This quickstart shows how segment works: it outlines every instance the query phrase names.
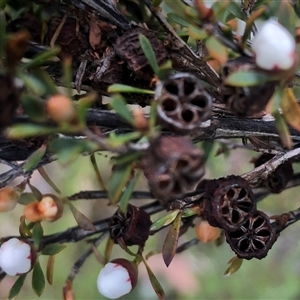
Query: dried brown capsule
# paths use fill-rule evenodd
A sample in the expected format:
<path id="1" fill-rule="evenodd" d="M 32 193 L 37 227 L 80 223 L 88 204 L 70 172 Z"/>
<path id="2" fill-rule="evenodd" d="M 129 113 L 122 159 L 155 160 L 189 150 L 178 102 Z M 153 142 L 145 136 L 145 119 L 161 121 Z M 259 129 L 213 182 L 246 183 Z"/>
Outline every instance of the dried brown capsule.
<path id="1" fill-rule="evenodd" d="M 207 120 L 211 114 L 212 106 L 212 98 L 206 91 L 202 85 L 201 81 L 196 77 L 187 73 L 180 73 L 170 76 L 168 79 L 162 82 L 157 86 L 155 98 L 158 102 L 158 116 L 166 125 L 178 131 L 188 131 L 196 128 L 200 126 L 202 122 Z"/>
<path id="2" fill-rule="evenodd" d="M 260 112 L 264 110 L 266 106 L 273 94 L 275 90 L 276 86 L 276 82 L 267 82 L 254 86 L 237 87 L 233 86 L 229 86 L 224 83 L 227 76 L 236 71 L 246 71 L 255 70 L 255 66 L 253 58 L 240 57 L 238 58 L 229 60 L 224 67 L 221 76 L 223 83 L 221 87 L 221 92 L 223 101 L 231 112 L 235 115 L 239 117 L 245 117 L 253 115 Z"/>
<path id="3" fill-rule="evenodd" d="M 250 217 L 247 222 L 243 224 L 240 228 L 234 231 L 225 231 L 226 239 L 229 244 L 238 257 L 247 259 L 249 260 L 253 258 L 261 259 L 267 256 L 268 251 L 270 250 L 276 240 L 277 240 L 278 234 L 272 226 L 267 215 L 260 211 L 255 211 Z"/>
<path id="4" fill-rule="evenodd" d="M 133 205 L 129 204 L 127 210 L 125 214 L 119 210 L 113 215 L 111 219 L 110 232 L 111 237 L 115 243 L 118 243 L 118 239 L 122 238 L 127 246 L 138 245 L 143 246 L 148 238 L 149 234 L 150 227 L 152 223 L 149 214 L 143 210 Z"/>
<path id="5" fill-rule="evenodd" d="M 293 174 L 293 170 L 292 165 L 291 163 L 287 161 L 279 166 L 270 174 L 268 176 L 266 180 L 264 180 L 264 184 L 268 189 L 270 192 L 275 193 L 280 193 L 283 191 L 287 184 L 292 178 Z M 261 156 L 257 158 L 254 164 L 256 168 L 257 167 L 265 163 L 275 156 L 274 155 L 268 154 L 262 154 Z"/>
<path id="6" fill-rule="evenodd" d="M 149 40 L 155 53 L 157 61 L 159 65 L 163 63 L 167 57 L 167 53 L 163 45 L 162 41 L 158 39 L 155 32 L 141 27 L 136 27 L 138 28 L 131 29 L 125 32 L 123 36 L 122 36 L 117 39 L 114 47 L 116 52 L 127 64 L 129 68 L 133 71 L 140 77 L 146 80 L 151 80 L 153 76 L 153 71 L 140 45 L 139 37 L 141 33 L 146 36 Z"/>
<path id="7" fill-rule="evenodd" d="M 148 181 L 152 193 L 164 204 L 170 200 L 179 199 L 185 195 L 186 193 L 194 190 L 204 174 L 204 159 L 202 151 L 195 146 L 191 141 L 184 137 L 177 137 L 163 136 L 153 140 L 141 161 L 141 166 Z"/>
<path id="8" fill-rule="evenodd" d="M 213 226 L 219 227 L 223 229 L 232 230 L 238 229 L 241 225 L 247 221 L 249 217 L 249 213 L 255 208 L 254 195 L 246 180 L 239 176 L 232 175 L 226 178 L 221 178 L 217 180 L 213 180 L 207 183 L 204 198 L 204 215 L 208 222 Z"/>

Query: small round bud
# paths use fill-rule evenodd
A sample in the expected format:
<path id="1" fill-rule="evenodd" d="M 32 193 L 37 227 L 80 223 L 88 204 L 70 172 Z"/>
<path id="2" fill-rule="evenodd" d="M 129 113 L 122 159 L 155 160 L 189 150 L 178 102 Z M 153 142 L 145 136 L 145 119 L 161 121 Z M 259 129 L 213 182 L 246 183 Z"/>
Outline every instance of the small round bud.
<path id="1" fill-rule="evenodd" d="M 40 212 L 39 207 L 39 202 L 35 201 L 37 202 L 33 202 L 26 205 L 24 209 L 24 215 L 27 220 L 31 222 L 36 222 L 41 221 L 43 220 L 43 216 Z"/>
<path id="2" fill-rule="evenodd" d="M 6 212 L 14 209 L 18 201 L 20 195 L 14 188 L 10 187 L 5 187 L 1 189 L 0 190 L 0 212 Z"/>
<path id="3" fill-rule="evenodd" d="M 206 243 L 212 242 L 216 240 L 220 237 L 221 232 L 220 228 L 215 227 L 211 226 L 206 220 L 204 221 L 202 221 L 195 226 L 195 230 L 197 238 L 201 241 L 201 242 Z"/>
<path id="4" fill-rule="evenodd" d="M 13 276 L 21 274 L 28 273 L 32 268 L 35 263 L 37 255 L 35 250 L 32 245 L 26 242 L 27 241 L 20 240 L 16 238 L 13 238 L 6 241 L 1 245 L 0 250 L 0 266 L 8 275 Z"/>
<path id="5" fill-rule="evenodd" d="M 39 212 L 43 219 L 47 221 L 54 221 L 58 219 L 62 216 L 63 210 L 63 206 L 59 199 L 54 195 L 48 194 L 46 195 L 44 195 L 44 196 L 40 202 L 39 201 L 38 208 Z"/>
<path id="6" fill-rule="evenodd" d="M 97 281 L 97 286 L 100 293 L 106 297 L 111 299 L 115 299 L 125 295 L 129 293 L 135 286 L 137 282 L 138 272 L 137 268 L 135 264 L 125 259 L 115 259 L 105 265 L 100 272 Z"/>
<path id="7" fill-rule="evenodd" d="M 65 122 L 69 122 L 73 121 L 76 117 L 76 110 L 70 98 L 62 94 L 58 94 L 49 98 L 46 103 L 46 110 L 51 119 L 58 123 Z"/>
<path id="8" fill-rule="evenodd" d="M 252 48 L 255 55 L 255 61 L 258 67 L 265 70 L 272 71 L 286 71 L 294 68 L 296 64 L 297 60 L 296 49 L 296 45 L 294 37 L 289 33 L 289 31 L 280 24 L 273 20 L 269 20 L 264 23 L 262 27 L 254 38 L 252 42 Z"/>

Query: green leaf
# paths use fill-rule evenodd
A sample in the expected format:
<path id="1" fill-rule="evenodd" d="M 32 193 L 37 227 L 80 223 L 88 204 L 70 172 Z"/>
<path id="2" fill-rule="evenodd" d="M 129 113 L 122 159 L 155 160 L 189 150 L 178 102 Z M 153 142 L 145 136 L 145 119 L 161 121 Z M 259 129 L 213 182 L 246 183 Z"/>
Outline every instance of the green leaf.
<path id="1" fill-rule="evenodd" d="M 195 27 L 191 25 L 188 28 L 188 32 L 190 37 L 193 39 L 198 40 L 202 40 L 206 38 L 207 36 L 207 35 L 206 31 L 203 30 Z"/>
<path id="2" fill-rule="evenodd" d="M 55 257 L 54 255 L 50 255 L 48 259 L 47 264 L 46 277 L 49 284 L 52 285 L 53 281 L 53 273 L 54 269 Z"/>
<path id="3" fill-rule="evenodd" d="M 8 297 L 8 299 L 13 299 L 19 294 L 22 287 L 26 278 L 27 274 L 27 273 L 19 276 L 10 290 Z"/>
<path id="4" fill-rule="evenodd" d="M 172 12 L 167 14 L 168 18 L 169 18 L 174 22 L 184 27 L 188 27 L 190 26 L 189 22 L 186 21 L 181 17 L 177 14 Z"/>
<path id="5" fill-rule="evenodd" d="M 4 52 L 6 43 L 6 29 L 5 14 L 4 10 L 1 10 L 0 13 L 0 57 L 2 58 L 4 56 Z"/>
<path id="6" fill-rule="evenodd" d="M 39 261 L 37 261 L 34 267 L 32 277 L 32 287 L 35 293 L 39 296 L 41 296 L 44 290 L 45 286 L 45 277 L 40 265 Z"/>
<path id="7" fill-rule="evenodd" d="M 51 244 L 46 246 L 41 252 L 42 255 L 53 255 L 57 254 L 62 251 L 62 250 L 66 248 L 66 245 L 57 243 L 53 244 Z"/>
<path id="8" fill-rule="evenodd" d="M 31 119 L 37 122 L 43 122 L 47 120 L 48 118 L 46 114 L 44 109 L 43 102 L 39 99 L 31 94 L 29 95 L 27 94 L 22 97 L 22 108 L 24 109 L 24 113 L 28 115 Z"/>
<path id="9" fill-rule="evenodd" d="M 275 92 L 269 102 L 266 109 L 270 113 L 276 113 L 281 104 L 283 97 L 285 85 L 282 81 L 277 88 Z"/>
<path id="10" fill-rule="evenodd" d="M 146 36 L 142 34 L 140 34 L 139 37 L 140 44 L 143 51 L 147 59 L 155 74 L 158 74 L 159 72 L 159 68 L 156 57 L 155 53 L 150 42 Z"/>
<path id="11" fill-rule="evenodd" d="M 43 195 L 40 191 L 39 189 L 34 186 L 29 182 L 28 183 L 28 184 L 32 192 L 36 198 L 36 200 L 41 201 L 43 197 Z"/>
<path id="12" fill-rule="evenodd" d="M 92 92 L 90 93 L 89 93 L 84 97 L 80 99 L 77 103 L 78 104 L 77 109 L 78 117 L 80 122 L 84 124 L 85 124 L 86 120 L 86 117 L 88 112 L 88 108 L 90 108 L 92 104 L 96 101 L 97 97 L 97 93 L 96 92 Z"/>
<path id="13" fill-rule="evenodd" d="M 246 21 L 246 15 L 242 12 L 241 8 L 241 4 L 238 3 L 234 1 L 229 1 L 229 3 L 226 8 L 226 10 L 230 12 L 233 16 L 241 20 Z"/>
<path id="14" fill-rule="evenodd" d="M 69 202 L 67 202 L 74 217 L 78 225 L 83 229 L 87 231 L 96 231 L 96 228 L 89 218 L 88 218 L 73 206 L 73 204 L 68 201 Z"/>
<path id="15" fill-rule="evenodd" d="M 232 258 L 232 259 L 227 263 L 231 265 L 227 268 L 227 269 L 224 274 L 225 277 L 227 277 L 231 275 L 239 270 L 243 262 L 243 259 L 239 258 L 236 256 Z"/>
<path id="16" fill-rule="evenodd" d="M 46 145 L 42 145 L 41 147 L 31 154 L 24 164 L 23 169 L 26 173 L 27 172 L 35 168 L 44 156 L 46 152 L 47 147 Z"/>
<path id="17" fill-rule="evenodd" d="M 129 110 L 129 109 L 127 106 L 127 104 L 124 99 L 121 95 L 114 95 L 109 104 L 118 114 L 130 124 L 133 124 L 133 116 Z"/>
<path id="18" fill-rule="evenodd" d="M 289 129 L 286 123 L 281 114 L 280 114 L 278 110 L 275 114 L 274 112 L 275 122 L 275 126 L 276 128 L 282 143 L 283 143 L 283 145 L 289 149 L 291 149 L 293 144 L 292 141 L 290 134 Z"/>
<path id="19" fill-rule="evenodd" d="M 178 243 L 178 241 L 180 230 L 182 214 L 178 213 L 175 219 L 170 228 L 166 238 L 163 245 L 162 254 L 165 263 L 167 267 L 169 266 L 174 257 L 175 256 Z"/>
<path id="20" fill-rule="evenodd" d="M 122 192 L 131 174 L 132 166 L 131 164 L 128 164 L 124 165 L 117 165 L 113 172 L 109 181 L 108 188 L 108 195 L 110 200 L 112 204 L 116 204 L 119 200 Z"/>
<path id="21" fill-rule="evenodd" d="M 150 228 L 150 231 L 155 231 L 163 227 L 167 226 L 173 222 L 176 218 L 178 215 L 180 211 L 179 210 L 175 210 L 165 216 L 159 219 L 152 224 Z"/>
<path id="22" fill-rule="evenodd" d="M 104 260 L 105 258 L 105 263 L 108 263 L 110 261 L 110 257 L 113 249 L 113 247 L 115 244 L 113 240 L 109 237 L 108 237 L 105 249 Z"/>
<path id="23" fill-rule="evenodd" d="M 295 30 L 296 21 L 296 17 L 294 9 L 290 1 L 280 1 L 280 3 L 278 13 L 278 22 L 282 25 L 294 36 Z M 297 1 L 293 1 L 299 3 L 299 0 Z"/>
<path id="24" fill-rule="evenodd" d="M 106 191 L 107 190 L 103 180 L 99 169 L 96 161 L 95 154 L 96 153 L 92 153 L 90 157 L 91 162 L 94 170 L 96 174 L 97 179 L 100 187 L 101 187 L 101 189 Z"/>
<path id="25" fill-rule="evenodd" d="M 165 300 L 166 298 L 165 293 L 161 285 L 154 274 L 144 258 L 140 255 L 138 255 L 143 262 L 146 268 L 151 284 L 159 299 L 161 300 Z"/>
<path id="26" fill-rule="evenodd" d="M 19 139 L 37 136 L 42 135 L 46 135 L 51 134 L 57 132 L 58 128 L 53 127 L 49 127 L 33 124 L 17 124 L 8 129 L 7 129 L 6 133 L 9 138 L 14 139 Z"/>
<path id="27" fill-rule="evenodd" d="M 152 101 L 150 110 L 149 123 L 150 131 L 153 132 L 155 131 L 155 129 L 157 118 L 157 113 L 158 101 Z"/>
<path id="28" fill-rule="evenodd" d="M 56 57 L 60 50 L 58 47 L 57 47 L 44 51 L 31 59 L 30 61 L 22 65 L 21 68 L 22 71 L 27 70 L 28 70 L 44 65 L 45 61 L 52 59 L 54 57 Z"/>
<path id="29" fill-rule="evenodd" d="M 28 89 L 34 94 L 39 95 L 37 96 L 42 96 L 45 94 L 47 89 L 43 82 L 38 78 L 30 74 L 26 73 L 27 74 L 19 72 L 18 75 Z"/>
<path id="30" fill-rule="evenodd" d="M 96 143 L 84 139 L 66 138 L 57 138 L 53 140 L 49 146 L 49 150 L 57 154 L 59 162 L 63 164 L 67 164 L 75 160 L 78 156 L 84 152 L 92 152 L 98 149 L 98 147 Z"/>
<path id="31" fill-rule="evenodd" d="M 22 193 L 18 201 L 18 203 L 22 205 L 26 205 L 33 202 L 37 200 L 34 194 L 32 193 Z"/>
<path id="32" fill-rule="evenodd" d="M 135 186 L 140 176 L 140 171 L 137 171 L 134 177 L 130 182 L 125 190 L 122 194 L 119 203 L 119 207 L 121 211 L 121 212 L 126 213 L 128 204 Z"/>
<path id="33" fill-rule="evenodd" d="M 43 237 L 43 229 L 40 223 L 41 222 L 36 222 L 34 226 L 32 231 L 34 244 L 35 248 L 38 249 L 41 241 Z"/>
<path id="34" fill-rule="evenodd" d="M 22 215 L 20 219 L 19 232 L 21 237 L 26 238 L 32 238 L 32 234 L 30 230 L 29 225 L 28 227 L 26 223 L 25 219 L 26 221 L 24 214 L 23 217 Z"/>
<path id="35" fill-rule="evenodd" d="M 138 151 L 128 151 L 127 153 L 121 154 L 117 156 L 111 158 L 112 162 L 117 165 L 127 164 L 138 161 L 141 157 L 143 154 L 142 152 Z"/>
<path id="36" fill-rule="evenodd" d="M 196 214 L 198 213 L 194 210 L 190 208 L 186 208 L 183 210 L 182 217 L 185 218 L 190 217 L 195 215 Z"/>
<path id="37" fill-rule="evenodd" d="M 123 84 L 113 84 L 108 87 L 108 92 L 111 93 L 134 93 L 149 94 L 153 95 L 155 92 L 151 90 L 142 89 L 127 85 Z M 124 100 L 125 104 L 127 103 Z"/>
<path id="38" fill-rule="evenodd" d="M 231 86 L 239 87 L 252 86 L 259 85 L 266 82 L 271 81 L 273 80 L 270 76 L 254 71 L 238 71 L 230 74 L 225 80 L 225 84 Z"/>
<path id="39" fill-rule="evenodd" d="M 62 192 L 59 189 L 51 179 L 48 175 L 43 167 L 39 167 L 38 170 L 39 173 L 42 177 L 49 185 L 50 186 L 51 186 L 53 190 L 57 192 L 59 194 Z"/>
<path id="40" fill-rule="evenodd" d="M 228 58 L 228 52 L 226 47 L 222 44 L 213 36 L 211 36 L 205 40 L 205 46 L 207 50 L 210 57 L 215 59 L 223 66 L 227 62 Z"/>
<path id="41" fill-rule="evenodd" d="M 131 142 L 141 137 L 141 133 L 139 132 L 131 132 L 118 135 L 117 135 L 113 132 L 112 132 L 109 137 L 108 140 L 109 145 L 112 147 L 118 147 L 123 145 L 126 143 Z"/>

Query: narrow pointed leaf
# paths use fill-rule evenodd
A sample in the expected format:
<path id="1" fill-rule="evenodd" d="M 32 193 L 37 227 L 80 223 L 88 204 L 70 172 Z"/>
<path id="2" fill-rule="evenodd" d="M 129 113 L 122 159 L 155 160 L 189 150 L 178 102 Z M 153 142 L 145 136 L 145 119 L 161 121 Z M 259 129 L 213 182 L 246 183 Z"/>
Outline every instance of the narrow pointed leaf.
<path id="1" fill-rule="evenodd" d="M 281 106 L 284 118 L 289 124 L 292 127 L 298 131 L 300 131 L 300 107 L 297 101 L 293 92 L 290 88 L 285 88 L 287 89 L 284 89 L 283 97 L 281 102 Z"/>
<path id="2" fill-rule="evenodd" d="M 18 201 L 18 203 L 22 205 L 26 205 L 35 201 L 36 201 L 36 198 L 33 193 L 22 193 Z"/>
<path id="3" fill-rule="evenodd" d="M 114 241 L 109 237 L 106 244 L 104 257 L 105 261 L 105 263 L 108 263 L 110 260 L 110 258 L 114 244 Z"/>
<path id="4" fill-rule="evenodd" d="M 130 176 L 132 168 L 132 164 L 128 164 L 126 165 L 117 165 L 117 166 L 113 172 L 109 182 L 108 188 L 108 192 L 109 198 L 112 204 L 116 204 L 119 201 L 122 191 Z"/>
<path id="5" fill-rule="evenodd" d="M 54 133 L 59 129 L 52 127 L 48 127 L 40 125 L 32 124 L 19 124 L 13 126 L 6 131 L 7 136 L 10 138 L 15 139 L 19 139 L 36 136 L 43 135 L 52 134 L 50 133 Z"/>
<path id="6" fill-rule="evenodd" d="M 172 223 L 175 219 L 179 213 L 179 210 L 175 210 L 173 211 L 167 215 L 161 218 L 153 223 L 150 228 L 150 231 L 155 231 Z"/>
<path id="7" fill-rule="evenodd" d="M 282 25 L 293 35 L 294 35 L 295 29 L 296 16 L 291 2 L 289 1 L 283 1 L 281 0 L 279 5 L 278 14 L 278 22 Z M 298 2 L 299 4 L 299 1 L 293 1 L 296 3 Z"/>
<path id="8" fill-rule="evenodd" d="M 210 57 L 216 59 L 222 66 L 227 62 L 228 58 L 228 52 L 226 47 L 222 44 L 213 36 L 211 36 L 205 41 L 205 45 Z"/>
<path id="9" fill-rule="evenodd" d="M 280 138 L 284 146 L 291 150 L 292 147 L 292 140 L 291 138 L 289 129 L 285 121 L 282 116 L 279 112 L 277 112 L 274 114 L 275 120 L 275 126 L 279 135 Z"/>
<path id="10" fill-rule="evenodd" d="M 159 250 L 153 250 L 151 251 L 150 252 L 146 254 L 145 259 L 147 260 L 151 257 L 155 255 L 163 253 Z"/>
<path id="11" fill-rule="evenodd" d="M 27 237 L 31 238 L 32 236 L 32 232 L 31 232 L 29 227 L 27 225 L 25 219 L 26 221 L 24 214 L 22 217 L 21 215 L 19 229 L 20 236 L 24 238 L 29 238 Z"/>
<path id="12" fill-rule="evenodd" d="M 27 274 L 27 273 L 19 276 L 10 290 L 8 297 L 9 300 L 12 299 L 13 299 L 19 294 L 22 287 L 26 278 Z"/>
<path id="13" fill-rule="evenodd" d="M 32 287 L 35 293 L 39 296 L 41 296 L 44 290 L 45 286 L 45 277 L 41 267 L 39 261 L 37 261 L 34 267 L 32 275 Z"/>
<path id="14" fill-rule="evenodd" d="M 189 27 L 190 25 L 190 23 L 186 21 L 181 17 L 177 14 L 172 12 L 167 14 L 168 18 L 169 18 L 174 22 L 184 27 Z"/>
<path id="15" fill-rule="evenodd" d="M 93 254 L 94 252 L 95 257 L 99 263 L 104 265 L 106 262 L 105 263 L 105 258 L 103 256 L 94 244 L 92 244 Z"/>
<path id="16" fill-rule="evenodd" d="M 32 192 L 38 201 L 39 201 L 43 198 L 43 194 L 41 193 L 39 189 L 34 186 L 29 182 L 28 183 L 28 184 Z"/>
<path id="17" fill-rule="evenodd" d="M 108 92 L 111 93 L 133 93 L 150 94 L 154 94 L 155 92 L 151 90 L 142 89 L 127 85 L 123 84 L 113 84 L 108 87 Z"/>
<path id="18" fill-rule="evenodd" d="M 188 33 L 190 37 L 196 40 L 202 40 L 206 38 L 207 37 L 207 33 L 203 30 L 191 25 L 188 28 Z"/>
<path id="19" fill-rule="evenodd" d="M 140 257 L 144 264 L 146 268 L 151 284 L 159 299 L 161 300 L 165 300 L 166 298 L 165 293 L 161 285 L 156 277 L 149 266 L 144 258 L 140 255 Z"/>
<path id="20" fill-rule="evenodd" d="M 271 77 L 261 73 L 253 71 L 239 71 L 231 73 L 226 79 L 225 82 L 226 85 L 238 87 L 253 86 L 261 84 L 272 80 L 272 78 Z"/>
<path id="21" fill-rule="evenodd" d="M 122 194 L 119 202 L 119 206 L 120 210 L 124 213 L 127 211 L 127 207 L 131 197 L 132 193 L 137 182 L 140 176 L 140 173 L 141 172 L 137 171 L 134 177 L 130 182 L 123 193 Z"/>
<path id="22" fill-rule="evenodd" d="M 97 179 L 100 187 L 101 187 L 101 189 L 105 191 L 107 190 L 106 188 L 100 172 L 99 170 L 95 156 L 95 153 L 92 153 L 92 155 L 90 157 L 91 162 L 94 170 L 96 174 Z"/>
<path id="23" fill-rule="evenodd" d="M 47 266 L 46 275 L 47 281 L 51 286 L 53 282 L 54 265 L 55 261 L 55 257 L 54 255 L 50 255 L 47 262 Z"/>
<path id="24" fill-rule="evenodd" d="M 87 117 L 88 110 L 96 100 L 98 95 L 97 94 L 96 92 L 91 92 L 86 95 L 86 96 L 82 98 L 78 101 L 77 112 L 78 117 L 80 122 L 84 124 L 85 124 L 86 120 L 86 115 Z"/>
<path id="25" fill-rule="evenodd" d="M 35 224 L 32 231 L 34 244 L 35 248 L 38 249 L 41 241 L 43 237 L 43 229 L 40 223 L 41 222 L 39 222 Z"/>
<path id="26" fill-rule="evenodd" d="M 224 274 L 224 277 L 227 277 L 231 275 L 239 270 L 243 262 L 243 259 L 239 258 L 236 256 L 232 258 L 232 259 L 227 263 L 231 265 L 227 268 L 227 269 Z"/>
<path id="27" fill-rule="evenodd" d="M 180 212 L 176 217 L 170 228 L 164 243 L 162 251 L 163 258 L 166 265 L 168 267 L 175 256 L 178 243 L 178 240 L 180 231 L 181 219 L 182 215 Z"/>
<path id="28" fill-rule="evenodd" d="M 280 83 L 272 97 L 269 101 L 268 105 L 267 103 L 266 111 L 270 113 L 275 113 L 279 110 L 278 109 L 280 106 L 283 99 L 285 86 L 285 83 Z"/>
<path id="29" fill-rule="evenodd" d="M 44 168 L 39 166 L 38 171 L 42 177 L 53 189 L 55 191 L 59 194 L 62 192 L 59 189 L 51 179 L 48 175 Z"/>
<path id="30" fill-rule="evenodd" d="M 41 147 L 31 154 L 27 160 L 26 161 L 23 167 L 24 171 L 27 172 L 31 170 L 36 167 L 43 157 L 45 155 L 47 147 L 46 145 L 42 145 Z"/>
<path id="31" fill-rule="evenodd" d="M 66 248 L 66 245 L 57 243 L 53 244 L 51 244 L 46 246 L 41 252 L 42 255 L 53 255 L 57 254 L 62 251 L 62 250 Z"/>
<path id="32" fill-rule="evenodd" d="M 147 59 L 155 74 L 158 74 L 159 72 L 159 68 L 156 57 L 155 53 L 150 42 L 146 36 L 142 34 L 140 34 L 139 39 L 141 47 Z"/>
<path id="33" fill-rule="evenodd" d="M 118 135 L 117 136 L 114 132 L 110 134 L 108 141 L 109 145 L 113 147 L 118 147 L 123 145 L 126 143 L 131 142 L 140 138 L 141 137 L 141 133 L 139 132 L 131 132 Z"/>
<path id="34" fill-rule="evenodd" d="M 234 1 L 229 1 L 228 5 L 226 6 L 226 10 L 230 12 L 233 16 L 241 20 L 246 21 L 246 15 L 242 12 L 240 4 Z"/>
<path id="35" fill-rule="evenodd" d="M 124 99 L 121 95 L 115 95 L 109 104 L 116 112 L 130 124 L 133 124 L 133 117 L 127 106 L 127 104 Z"/>
<path id="36" fill-rule="evenodd" d="M 95 231 L 96 229 L 94 225 L 91 221 L 90 219 L 89 219 L 83 214 L 78 210 L 76 209 L 72 203 L 68 202 L 68 204 L 73 215 L 78 225 L 83 229 L 87 231 Z"/>

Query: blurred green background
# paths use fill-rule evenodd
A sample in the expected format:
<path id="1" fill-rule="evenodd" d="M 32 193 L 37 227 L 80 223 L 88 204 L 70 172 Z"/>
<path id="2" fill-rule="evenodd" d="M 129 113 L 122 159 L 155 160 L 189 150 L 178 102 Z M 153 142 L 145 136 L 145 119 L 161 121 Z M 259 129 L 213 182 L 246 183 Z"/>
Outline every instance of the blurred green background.
<path id="1" fill-rule="evenodd" d="M 229 277 L 222 276 L 229 265 L 227 263 L 234 255 L 227 242 L 218 247 L 214 244 L 203 244 L 199 243 L 181 254 L 176 255 L 169 268 L 165 267 L 161 255 L 155 255 L 148 260 L 149 264 L 164 288 L 168 299 L 300 299 L 300 287 L 299 283 L 300 263 L 299 224 L 296 223 L 283 232 L 265 259 L 261 261 L 254 259 L 250 261 L 245 261 L 239 271 Z M 62 191 L 64 195 L 70 195 L 81 190 L 90 190 L 98 188 L 88 156 L 82 156 L 68 166 L 61 166 L 55 163 L 45 167 L 49 175 Z M 233 174 L 241 174 L 250 170 L 253 166 L 248 162 L 258 154 L 247 150 L 237 149 L 228 154 L 215 156 L 218 146 L 213 148 L 207 163 L 206 178 L 216 178 Z M 62 288 L 72 266 L 84 251 L 89 248 L 85 241 L 75 244 L 69 243 L 67 248 L 56 256 L 53 286 L 47 285 L 41 299 L 62 299 Z M 92 254 L 81 269 L 74 281 L 74 291 L 77 299 L 106 299 L 99 294 L 96 285 L 96 280 L 101 266 Z M 300 202 L 297 193 L 298 187 L 286 191 L 279 195 L 271 195 L 259 203 L 258 207 L 269 215 L 274 215 L 294 209 L 300 206 Z M 97 200 L 81 200 L 74 203 L 78 209 L 93 220 L 97 220 L 110 216 L 116 208 L 108 206 L 108 201 L 104 199 Z M 139 281 L 135 290 L 122 299 L 158 299 L 152 289 L 144 266 L 140 264 L 139 273 Z M 9 213 L 1 214 L 0 237 L 18 233 L 18 223 L 24 206 L 18 205 L 16 209 Z M 45 235 L 64 230 L 77 224 L 66 206 L 63 218 L 53 223 L 43 223 Z M 153 250 L 160 250 L 166 234 L 166 229 L 148 239 L 145 254 Z M 111 170 L 108 156 L 98 154 L 97 158 L 99 167 L 106 183 L 109 178 Z M 31 289 L 31 272 L 27 278 L 21 293 L 17 299 L 39 299 Z M 0 299 L 5 299 L 16 278 L 7 276 L 0 284 Z M 33 176 L 32 181 L 42 192 L 53 192 L 36 171 Z M 189 232 L 180 238 L 180 244 L 196 237 L 192 227 Z M 116 245 L 113 251 L 112 258 L 119 257 L 129 257 Z M 146 190 L 147 186 L 145 181 L 141 178 L 137 190 Z M 47 257 L 42 257 L 41 262 L 44 272 L 46 269 Z M 152 221 L 158 219 L 163 213 L 152 215 Z M 103 253 L 105 246 L 105 241 L 98 249 Z M 146 200 L 136 201 L 142 205 Z M 1 166 L 2 171 L 7 167 Z"/>

